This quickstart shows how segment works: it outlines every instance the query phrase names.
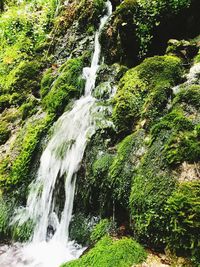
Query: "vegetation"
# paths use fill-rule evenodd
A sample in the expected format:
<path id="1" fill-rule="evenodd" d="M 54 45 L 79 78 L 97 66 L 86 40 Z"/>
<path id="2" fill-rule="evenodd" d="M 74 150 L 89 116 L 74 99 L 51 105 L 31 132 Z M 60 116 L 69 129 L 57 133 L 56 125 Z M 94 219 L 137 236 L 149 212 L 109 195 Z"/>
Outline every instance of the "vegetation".
<path id="1" fill-rule="evenodd" d="M 200 211 L 199 207 L 200 195 L 200 185 L 199 180 L 195 182 L 186 182 L 180 185 L 177 189 L 167 201 L 165 208 L 166 216 L 168 216 L 169 224 L 169 235 L 167 239 L 167 243 L 169 247 L 177 253 L 192 257 L 193 261 L 199 264 L 200 260 L 199 255 L 200 244 L 199 243 L 199 226 Z"/>
<path id="2" fill-rule="evenodd" d="M 58 115 L 61 115 L 64 109 L 68 103 L 71 98 L 80 96 L 84 88 L 84 81 L 82 77 L 83 62 L 83 58 L 79 58 L 75 59 L 71 59 L 62 65 L 58 71 L 59 73 L 58 78 L 54 82 L 50 91 L 47 93 L 45 88 L 49 88 L 54 80 L 52 76 L 48 73 L 43 77 L 41 87 L 42 85 L 41 92 L 42 96 L 44 96 L 42 102 L 44 109 L 51 113 Z"/>
<path id="3" fill-rule="evenodd" d="M 170 93 L 169 89 L 176 84 L 180 82 L 183 71 L 180 60 L 176 57 L 170 56 L 165 56 L 161 57 L 155 56 L 157 57 L 148 58 L 142 63 L 138 66 L 130 70 L 121 78 L 117 93 L 115 97 L 115 101 L 116 101 L 113 114 L 113 120 L 116 125 L 119 132 L 122 133 L 126 133 L 131 131 L 141 117 L 141 112 L 144 113 L 142 117 L 144 118 L 144 114 L 148 116 L 151 120 L 155 119 L 155 115 L 157 116 L 162 115 L 163 110 L 166 106 Z M 153 101 L 156 97 L 160 97 L 155 100 L 160 104 L 157 106 L 153 106 Z M 151 104 L 146 104 L 150 101 L 152 101 Z M 152 114 L 153 116 L 151 119 L 150 115 Z"/>
<path id="4" fill-rule="evenodd" d="M 110 267 L 131 267 L 143 262 L 147 256 L 144 249 L 138 242 L 156 251 L 163 252 L 167 250 L 176 255 L 190 259 L 195 267 L 200 265 L 199 249 L 200 207 L 200 101 L 199 38 L 200 9 L 199 0 L 123 0 L 112 0 L 113 13 L 101 31 L 100 38 L 102 53 L 96 79 L 96 87 L 92 95 L 96 100 L 95 107 L 91 110 L 96 130 L 88 142 L 77 176 L 77 184 L 75 195 L 74 212 L 69 231 L 70 239 L 89 248 L 80 259 L 66 263 L 62 267 Z M 50 135 L 49 128 L 83 93 L 85 82 L 83 75 L 83 68 L 89 65 L 93 49 L 94 33 L 99 27 L 100 18 L 106 13 L 106 1 L 102 0 L 61 1 L 53 0 L 28 0 L 16 1 L 0 0 L 0 165 L 0 241 L 11 240 L 28 241 L 35 226 L 31 220 L 23 224 L 10 224 L 14 209 L 26 203 L 29 185 L 35 177 L 41 153 Z M 56 150 L 61 158 L 73 140 Z M 62 207 L 65 194 L 59 193 L 59 206 Z M 189 69 L 193 64 L 197 64 L 188 76 Z M 113 97 L 109 96 L 116 87 L 117 91 Z"/>
<path id="5" fill-rule="evenodd" d="M 146 0 L 125 0 L 119 4 L 114 12 L 110 22 L 105 29 L 103 33 L 102 40 L 103 47 L 107 63 L 108 62 L 122 62 L 129 65 L 134 65 L 142 58 L 150 54 L 164 53 L 165 49 L 167 46 L 167 41 L 173 36 L 185 36 L 185 38 L 192 37 L 193 34 L 198 34 L 195 24 L 192 26 L 193 22 L 189 23 L 186 21 L 182 20 L 182 15 L 187 13 L 188 16 L 195 16 L 198 20 L 197 13 L 198 6 L 197 1 L 186 0 L 180 1 L 173 0 L 169 2 L 166 0 L 152 1 L 150 2 Z M 183 32 L 178 26 L 182 23 L 187 29 Z M 165 26 L 167 22 L 169 26 Z M 159 47 L 159 40 L 161 44 Z"/>
<path id="6" fill-rule="evenodd" d="M 130 267 L 134 264 L 138 264 L 145 260 L 146 254 L 144 250 L 137 242 L 132 239 L 128 238 L 123 238 L 119 240 L 114 240 L 108 236 L 104 236 L 96 245 L 93 249 L 92 249 L 85 255 L 78 260 L 67 263 L 61 266 L 66 267 L 73 267 L 77 266 L 82 267 L 90 267 L 94 266 L 99 267 L 110 267 L 114 266 L 123 267 Z"/>

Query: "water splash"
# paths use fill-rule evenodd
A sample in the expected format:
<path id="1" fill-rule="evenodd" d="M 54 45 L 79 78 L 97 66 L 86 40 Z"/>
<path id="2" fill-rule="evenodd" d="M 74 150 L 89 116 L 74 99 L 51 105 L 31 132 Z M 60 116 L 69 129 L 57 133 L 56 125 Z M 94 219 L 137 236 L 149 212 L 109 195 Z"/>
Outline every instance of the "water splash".
<path id="1" fill-rule="evenodd" d="M 4 255 L 0 257 L 0 267 L 22 267 L 26 266 L 33 267 L 57 267 L 62 263 L 79 257 L 84 249 L 76 246 L 74 242 L 69 242 L 69 224 L 71 220 L 76 179 L 76 172 L 78 171 L 88 140 L 95 131 L 95 124 L 91 114 L 91 109 L 94 105 L 96 99 L 92 96 L 92 92 L 95 86 L 96 74 L 99 67 L 99 63 L 101 51 L 99 40 L 99 34 L 112 12 L 112 5 L 108 0 L 106 4 L 107 10 L 107 14 L 101 19 L 99 29 L 95 35 L 95 47 L 93 56 L 91 66 L 83 69 L 83 74 L 86 80 L 85 93 L 80 99 L 75 102 L 72 110 L 63 114 L 55 125 L 54 133 L 51 139 L 42 155 L 36 181 L 31 186 L 26 208 L 20 210 L 13 221 L 22 224 L 31 218 L 36 223 L 32 240 L 29 244 L 19 249 L 19 245 L 15 245 L 10 249 Z M 56 204 L 62 196 L 58 195 L 56 188 L 60 182 L 64 188 L 63 192 L 65 201 L 63 209 L 58 208 Z M 48 230 L 51 226 L 51 231 Z"/>

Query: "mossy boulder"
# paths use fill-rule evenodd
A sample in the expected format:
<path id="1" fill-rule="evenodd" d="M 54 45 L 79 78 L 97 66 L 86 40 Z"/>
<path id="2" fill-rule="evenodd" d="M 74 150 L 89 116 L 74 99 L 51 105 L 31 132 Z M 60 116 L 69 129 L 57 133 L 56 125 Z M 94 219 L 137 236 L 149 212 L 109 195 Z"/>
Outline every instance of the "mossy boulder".
<path id="1" fill-rule="evenodd" d="M 116 211 L 117 214 L 120 213 L 120 206 L 127 210 L 129 209 L 129 199 L 132 181 L 133 174 L 139 162 L 145 151 L 145 143 L 144 145 L 145 134 L 143 130 L 138 131 L 124 138 L 117 146 L 117 151 L 112 163 L 109 167 L 108 180 L 112 189 L 113 200 L 116 206 L 117 206 Z"/>
<path id="2" fill-rule="evenodd" d="M 156 112 L 156 116 L 162 115 L 162 111 L 166 106 L 168 98 L 170 95 L 170 88 L 176 84 L 181 81 L 181 76 L 183 75 L 183 71 L 181 63 L 181 60 L 176 57 L 170 56 L 158 56 L 146 59 L 143 63 L 136 67 L 127 71 L 120 81 L 117 93 L 115 97 L 115 103 L 113 115 L 113 120 L 118 129 L 119 133 L 125 133 L 129 132 L 134 128 L 141 116 L 142 111 L 147 109 L 148 98 L 152 98 L 159 102 L 159 106 L 154 107 L 148 106 L 149 112 L 144 111 L 143 118 L 148 114 L 149 117 L 152 112 Z M 152 114 L 152 118 L 148 119 L 154 119 L 155 114 Z M 159 100 L 155 98 L 155 97 L 159 97 Z"/>
<path id="3" fill-rule="evenodd" d="M 50 72 L 46 73 L 42 80 L 42 87 L 41 92 L 44 97 L 42 101 L 42 104 L 45 110 L 52 114 L 61 115 L 65 108 L 71 98 L 80 96 L 83 91 L 84 87 L 84 81 L 82 76 L 83 62 L 83 58 L 79 58 L 75 59 L 70 59 L 59 68 L 58 73 L 57 79 L 54 80 Z M 49 87 L 49 92 L 47 91 Z M 53 86 L 52 84 L 53 81 Z"/>
<path id="4" fill-rule="evenodd" d="M 52 122 L 52 117 L 48 116 L 46 117 L 32 118 L 26 123 L 17 136 L 16 143 L 12 150 L 13 154 L 12 157 L 8 155 L 2 161 L 0 165 L 0 187 L 3 192 L 8 194 L 12 194 L 22 200 L 26 197 L 27 189 L 32 177 L 31 171 L 32 165 L 37 154 L 37 150 L 42 136 L 47 130 L 49 126 Z"/>
<path id="5" fill-rule="evenodd" d="M 132 227 L 138 239 L 152 247 L 160 248 L 164 249 L 166 242 L 166 232 L 167 226 L 166 219 L 164 215 L 164 206 L 168 198 L 172 193 L 175 188 L 176 182 L 176 178 L 166 164 L 163 149 L 163 144 L 168 140 L 169 132 L 164 130 L 163 130 L 153 143 L 149 143 L 146 152 L 140 162 L 132 178 L 132 185 L 130 199 L 130 206 L 132 218 Z"/>
<path id="6" fill-rule="evenodd" d="M 18 65 L 17 67 L 13 68 L 13 69 L 9 74 L 6 82 L 5 87 L 7 91 L 12 93 L 17 92 L 21 94 L 30 93 L 37 96 L 38 95 L 39 87 L 39 80 L 41 68 L 41 64 L 39 62 L 35 61 L 21 61 Z"/>
<path id="7" fill-rule="evenodd" d="M 115 240 L 108 236 L 105 236 L 86 254 L 79 259 L 62 265 L 62 267 L 93 267 L 91 266 L 100 267 L 111 267 L 115 266 L 120 267 L 130 267 L 134 264 L 142 263 L 146 258 L 146 253 L 142 246 L 137 243 L 137 242 L 130 238 L 124 238 L 117 240 Z"/>

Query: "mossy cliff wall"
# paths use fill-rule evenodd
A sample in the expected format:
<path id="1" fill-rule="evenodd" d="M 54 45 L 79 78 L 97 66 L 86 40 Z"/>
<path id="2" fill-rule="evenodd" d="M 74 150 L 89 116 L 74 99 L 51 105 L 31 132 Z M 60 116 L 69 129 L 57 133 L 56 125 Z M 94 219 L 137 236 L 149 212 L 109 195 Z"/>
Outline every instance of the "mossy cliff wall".
<path id="1" fill-rule="evenodd" d="M 65 266 L 130 266 L 142 262 L 146 257 L 143 249 L 133 238 L 145 246 L 161 251 L 168 249 L 173 253 L 190 259 L 194 265 L 200 264 L 199 250 L 200 204 L 200 70 L 199 63 L 200 7 L 199 0 L 159 0 L 155 1 L 139 0 L 113 0 L 113 13 L 102 31 L 100 39 L 102 47 L 102 64 L 98 70 L 96 88 L 93 93 L 96 99 L 96 109 L 93 113 L 97 128 L 95 133 L 89 140 L 78 175 L 74 206 L 74 216 L 71 226 L 71 234 L 77 241 L 95 247 L 79 260 Z M 31 222 L 20 229 L 8 226 L 13 208 L 26 203 L 28 186 L 34 178 L 37 171 L 40 156 L 51 134 L 51 126 L 63 112 L 70 109 L 74 100 L 80 97 L 83 93 L 85 82 L 82 75 L 82 69 L 90 63 L 93 49 L 94 33 L 98 28 L 100 17 L 106 12 L 104 0 L 71 0 L 66 7 L 65 1 L 5 1 L 4 11 L 0 14 L 0 130 L 0 233 L 2 238 L 12 238 L 26 240 L 31 232 L 32 227 Z M 96 224 L 100 218 L 105 218 L 91 235 L 92 227 L 88 227 L 92 221 Z M 187 74 L 194 63 L 196 67 Z M 120 239 L 124 234 L 130 237 Z M 116 94 L 110 96 L 115 88 Z M 63 194 L 59 198 L 62 203 Z"/>

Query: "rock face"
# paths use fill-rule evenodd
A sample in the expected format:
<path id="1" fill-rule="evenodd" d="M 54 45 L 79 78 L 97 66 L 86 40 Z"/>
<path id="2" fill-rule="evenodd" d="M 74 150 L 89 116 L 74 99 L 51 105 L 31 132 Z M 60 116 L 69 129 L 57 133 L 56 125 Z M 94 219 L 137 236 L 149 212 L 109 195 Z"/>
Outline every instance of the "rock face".
<path id="1" fill-rule="evenodd" d="M 94 242 L 98 241 L 94 248 L 79 261 L 65 266 L 88 267 L 94 251 L 101 263 L 101 250 L 107 253 L 105 246 L 116 252 L 116 257 L 127 257 L 123 253 L 130 255 L 127 246 L 139 251 L 118 266 L 128 267 L 145 260 L 145 253 L 132 239 L 118 240 L 122 235 L 127 234 L 146 246 L 163 252 L 166 248 L 175 254 L 188 258 L 195 267 L 200 264 L 199 252 L 200 190 L 200 54 L 199 46 L 200 34 L 200 7 L 199 0 L 159 0 L 155 1 L 141 0 L 112 0 L 113 12 L 100 34 L 102 53 L 92 96 L 97 99 L 91 112 L 95 123 L 96 131 L 88 141 L 83 160 L 77 174 L 77 183 L 74 204 L 74 215 L 71 227 L 72 238 L 77 239 L 79 243 L 93 246 Z M 55 1 L 35 0 L 16 3 L 5 1 L 5 8 L 0 17 L 0 113 L 0 237 L 6 239 L 27 240 L 32 230 L 32 221 L 25 225 L 10 227 L 9 222 L 14 208 L 25 204 L 29 185 L 35 177 L 41 154 L 51 136 L 53 123 L 66 111 L 71 109 L 75 99 L 82 97 L 85 84 L 83 69 L 88 66 L 92 56 L 95 36 L 101 18 L 106 11 L 105 0 L 80 0 L 60 1 L 60 5 L 55 6 Z M 152 253 L 141 266 L 173 266 L 173 261 L 167 262 Z M 58 184 L 59 206 L 63 207 L 64 191 Z M 95 235 L 100 239 L 92 240 L 90 235 L 95 223 L 97 225 Z M 117 266 L 108 252 L 110 265 L 99 265 L 101 267 Z M 104 220 L 99 222 L 100 218 L 106 218 L 106 225 Z M 110 234 L 113 238 L 102 236 Z"/>

